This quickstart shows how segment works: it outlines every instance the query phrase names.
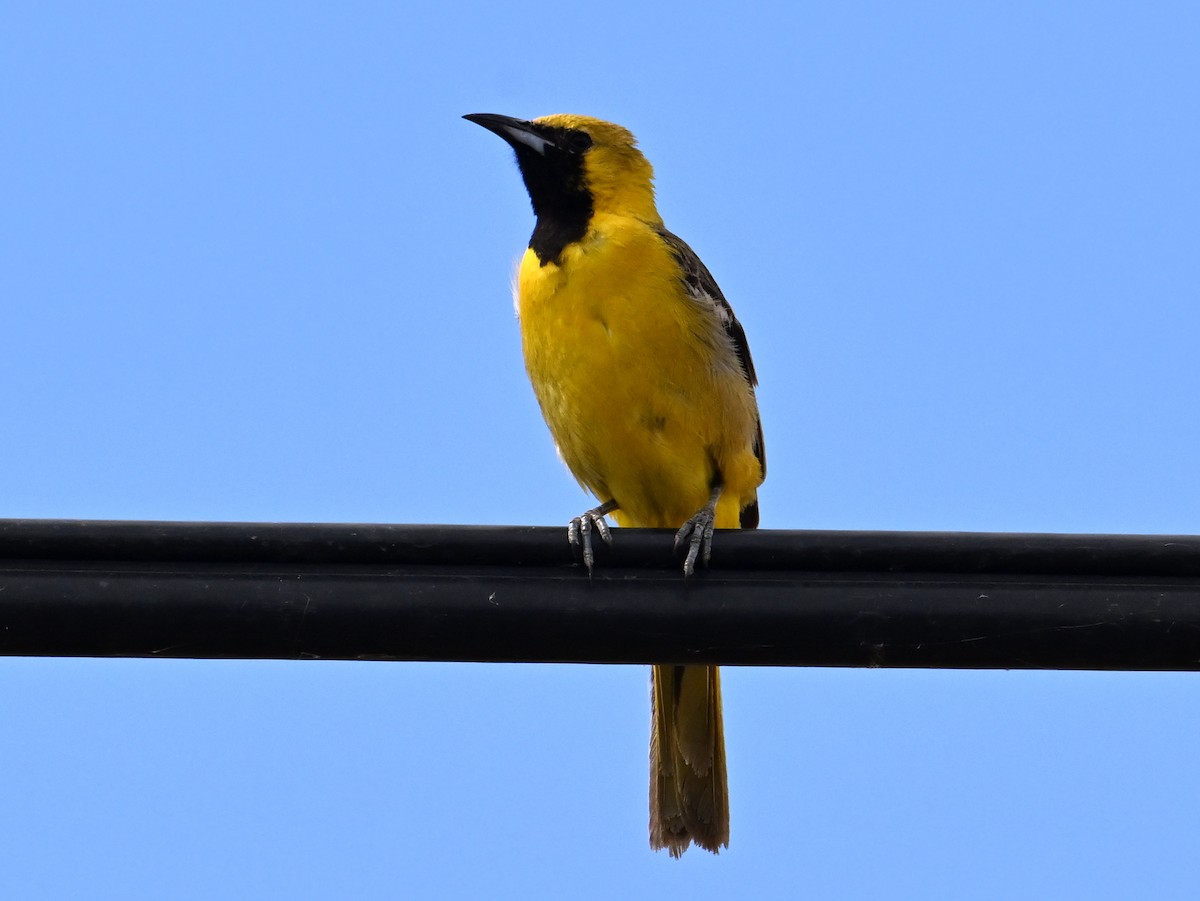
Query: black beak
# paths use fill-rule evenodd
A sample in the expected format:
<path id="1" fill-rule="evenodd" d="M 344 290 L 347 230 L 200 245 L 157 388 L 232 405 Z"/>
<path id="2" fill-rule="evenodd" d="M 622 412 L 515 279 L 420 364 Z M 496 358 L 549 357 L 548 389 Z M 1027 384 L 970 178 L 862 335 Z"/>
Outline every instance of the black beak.
<path id="1" fill-rule="evenodd" d="M 462 117 L 481 126 L 498 135 L 515 148 L 520 146 L 530 149 L 543 156 L 547 147 L 556 145 L 545 134 L 542 127 L 530 121 L 496 114 L 467 114 Z"/>

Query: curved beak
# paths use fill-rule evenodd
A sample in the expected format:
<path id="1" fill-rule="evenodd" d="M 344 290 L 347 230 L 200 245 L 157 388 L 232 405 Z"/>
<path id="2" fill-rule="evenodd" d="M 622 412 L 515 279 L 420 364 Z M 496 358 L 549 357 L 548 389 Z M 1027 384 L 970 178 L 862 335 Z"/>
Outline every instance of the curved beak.
<path id="1" fill-rule="evenodd" d="M 463 118 L 481 126 L 498 135 L 515 148 L 522 145 L 533 150 L 540 155 L 544 155 L 547 147 L 554 146 L 553 142 L 544 136 L 542 127 L 529 121 L 497 114 L 483 113 L 463 115 Z"/>

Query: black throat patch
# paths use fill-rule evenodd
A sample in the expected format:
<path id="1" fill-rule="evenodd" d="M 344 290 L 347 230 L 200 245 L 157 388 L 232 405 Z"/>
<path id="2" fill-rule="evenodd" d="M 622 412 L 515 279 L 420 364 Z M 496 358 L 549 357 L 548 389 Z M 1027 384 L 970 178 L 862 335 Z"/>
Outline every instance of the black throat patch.
<path id="1" fill-rule="evenodd" d="M 584 237 L 594 210 L 593 199 L 585 180 L 583 153 L 547 146 L 544 154 L 522 145 L 516 145 L 516 156 L 537 220 L 529 244 L 542 266 L 559 262 L 564 248 Z"/>

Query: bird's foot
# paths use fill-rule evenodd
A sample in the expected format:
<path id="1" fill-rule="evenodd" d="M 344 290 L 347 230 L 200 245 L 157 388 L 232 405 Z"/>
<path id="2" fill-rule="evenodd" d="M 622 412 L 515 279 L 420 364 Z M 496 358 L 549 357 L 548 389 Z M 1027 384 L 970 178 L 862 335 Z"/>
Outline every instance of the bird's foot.
<path id="1" fill-rule="evenodd" d="M 707 504 L 688 520 L 684 524 L 676 533 L 674 547 L 677 552 L 686 545 L 688 549 L 683 567 L 685 578 L 694 575 L 697 558 L 701 559 L 706 568 L 710 562 L 715 523 L 715 513 L 717 501 L 720 495 L 720 488 L 716 488 Z"/>
<path id="2" fill-rule="evenodd" d="M 618 509 L 618 504 L 612 499 L 597 507 L 591 509 L 572 519 L 568 526 L 568 539 L 571 545 L 582 550 L 583 561 L 590 577 L 593 570 L 595 560 L 591 537 L 594 528 L 606 544 L 611 544 L 612 538 L 610 528 L 605 519 L 605 515 Z"/>

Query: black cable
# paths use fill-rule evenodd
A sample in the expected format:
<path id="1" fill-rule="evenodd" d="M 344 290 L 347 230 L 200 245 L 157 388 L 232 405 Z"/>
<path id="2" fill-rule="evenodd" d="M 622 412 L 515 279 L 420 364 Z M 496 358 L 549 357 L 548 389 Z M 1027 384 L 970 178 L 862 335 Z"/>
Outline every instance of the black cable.
<path id="1" fill-rule="evenodd" d="M 1200 670 L 1200 536 L 1156 536 L 774 531 L 718 532 L 712 568 L 685 581 L 667 531 L 614 529 L 614 545 L 599 548 L 593 579 L 574 561 L 563 528 L 385 525 L 194 523 L 0 520 L 0 655 L 650 663 L 700 662 L 730 664 L 1147 670 Z"/>

